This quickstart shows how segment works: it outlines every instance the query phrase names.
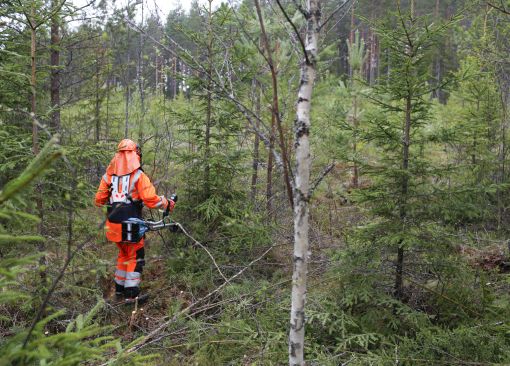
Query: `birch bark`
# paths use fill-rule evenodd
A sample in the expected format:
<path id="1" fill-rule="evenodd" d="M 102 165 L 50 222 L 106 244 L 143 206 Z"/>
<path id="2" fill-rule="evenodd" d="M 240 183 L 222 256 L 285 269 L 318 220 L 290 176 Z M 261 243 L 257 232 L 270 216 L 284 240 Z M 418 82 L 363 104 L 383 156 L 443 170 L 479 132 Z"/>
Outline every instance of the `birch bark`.
<path id="1" fill-rule="evenodd" d="M 305 306 L 307 287 L 307 268 L 309 252 L 309 224 L 308 220 L 309 214 L 310 168 L 311 164 L 309 135 L 311 122 L 310 118 L 311 100 L 316 70 L 316 62 L 318 51 L 318 39 L 320 15 L 319 0 L 307 0 L 305 15 L 307 22 L 304 59 L 301 65 L 300 80 L 296 110 L 295 133 L 296 170 L 294 200 L 294 254 L 293 258 L 294 266 L 292 286 L 290 330 L 289 337 L 289 365 L 304 365 Z"/>

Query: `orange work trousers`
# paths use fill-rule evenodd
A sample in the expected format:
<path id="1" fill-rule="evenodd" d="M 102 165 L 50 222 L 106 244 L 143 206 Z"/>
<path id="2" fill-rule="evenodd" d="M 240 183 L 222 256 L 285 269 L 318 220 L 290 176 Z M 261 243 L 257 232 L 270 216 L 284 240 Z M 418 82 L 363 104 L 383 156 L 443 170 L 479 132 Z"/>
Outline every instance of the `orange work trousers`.
<path id="1" fill-rule="evenodd" d="M 137 297 L 140 291 L 139 287 L 141 280 L 141 275 L 143 271 L 143 266 L 145 265 L 144 254 L 144 240 L 143 238 L 137 243 L 116 242 L 116 244 L 119 249 L 115 274 L 116 292 L 120 292 L 123 290 L 125 297 Z"/>

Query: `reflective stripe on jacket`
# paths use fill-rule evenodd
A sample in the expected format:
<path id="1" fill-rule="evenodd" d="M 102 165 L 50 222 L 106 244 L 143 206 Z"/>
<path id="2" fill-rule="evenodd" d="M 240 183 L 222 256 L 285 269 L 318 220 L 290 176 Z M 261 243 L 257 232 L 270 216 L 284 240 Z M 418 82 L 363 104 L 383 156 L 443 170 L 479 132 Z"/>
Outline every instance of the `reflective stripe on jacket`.
<path id="1" fill-rule="evenodd" d="M 156 190 L 147 175 L 139 170 L 136 170 L 131 173 L 130 180 L 133 181 L 137 172 L 141 172 L 141 173 L 131 192 L 131 196 L 133 200 L 142 200 L 145 205 L 149 208 L 157 208 L 166 209 L 168 205 L 168 202 L 165 197 L 156 195 Z M 112 176 L 104 174 L 95 197 L 95 206 L 102 206 L 107 203 L 110 195 L 110 187 Z"/>
<path id="2" fill-rule="evenodd" d="M 140 170 L 137 169 L 130 174 L 130 180 L 129 187 L 131 199 L 134 201 L 141 201 L 149 208 L 157 208 L 166 209 L 169 203 L 165 197 L 156 195 L 156 190 L 147 175 Z M 107 204 L 110 198 L 110 187 L 112 179 L 111 175 L 105 174 L 102 178 L 95 197 L 95 206 L 102 206 Z M 106 236 L 109 241 L 116 242 L 122 242 L 122 224 L 118 223 L 113 223 L 107 220 L 105 225 L 106 231 Z M 130 183 L 135 182 L 134 186 Z"/>

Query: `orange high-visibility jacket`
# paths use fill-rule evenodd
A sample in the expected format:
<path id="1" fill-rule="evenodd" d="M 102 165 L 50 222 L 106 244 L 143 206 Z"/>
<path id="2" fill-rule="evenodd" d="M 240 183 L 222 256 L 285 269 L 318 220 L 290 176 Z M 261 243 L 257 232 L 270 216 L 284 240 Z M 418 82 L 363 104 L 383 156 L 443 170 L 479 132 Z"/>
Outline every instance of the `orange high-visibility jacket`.
<path id="1" fill-rule="evenodd" d="M 146 174 L 139 169 L 137 169 L 130 173 L 130 185 L 133 188 L 131 192 L 122 192 L 122 188 L 119 186 L 119 192 L 130 195 L 132 200 L 136 202 L 141 200 L 149 208 L 158 208 L 165 209 L 168 207 L 169 203 L 165 197 L 156 195 L 156 191 L 155 188 Z M 109 201 L 110 195 L 110 188 L 112 179 L 112 175 L 104 174 L 101 181 L 95 197 L 95 206 L 103 206 Z M 106 225 L 106 235 L 107 239 L 113 242 L 122 242 L 122 224 L 118 223 L 112 223 L 107 220 Z M 134 185 L 131 184 L 135 181 Z"/>

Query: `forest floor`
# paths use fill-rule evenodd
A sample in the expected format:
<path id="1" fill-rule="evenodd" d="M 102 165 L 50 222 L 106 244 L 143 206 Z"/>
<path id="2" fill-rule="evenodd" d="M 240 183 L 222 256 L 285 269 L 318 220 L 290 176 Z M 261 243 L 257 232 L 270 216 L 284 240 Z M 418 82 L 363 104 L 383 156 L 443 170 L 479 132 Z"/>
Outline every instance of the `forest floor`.
<path id="1" fill-rule="evenodd" d="M 142 293 L 149 294 L 149 299 L 143 304 L 137 306 L 133 305 L 127 305 L 122 301 L 115 300 L 115 288 L 110 274 L 101 281 L 101 291 L 106 304 L 106 309 L 104 321 L 107 322 L 113 326 L 116 334 L 121 336 L 124 340 L 129 341 L 133 340 L 140 335 L 140 332 L 146 334 L 160 325 L 163 319 L 173 311 L 180 310 L 175 308 L 176 303 L 181 304 L 181 309 L 192 303 L 192 295 L 183 287 L 170 283 L 166 280 L 167 274 L 165 262 L 167 258 L 159 257 L 149 257 L 145 259 L 147 263 L 144 269 L 142 277 Z M 116 258 L 117 252 L 117 247 L 112 244 L 103 251 L 103 255 L 111 260 L 112 264 Z M 154 241 L 145 247 L 150 251 L 150 247 L 159 244 Z"/>

